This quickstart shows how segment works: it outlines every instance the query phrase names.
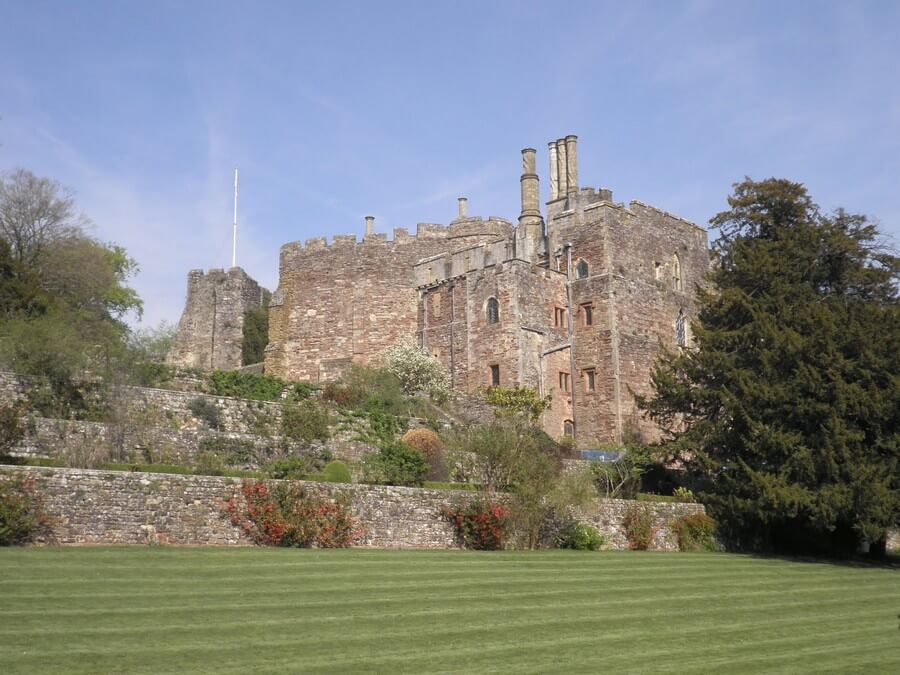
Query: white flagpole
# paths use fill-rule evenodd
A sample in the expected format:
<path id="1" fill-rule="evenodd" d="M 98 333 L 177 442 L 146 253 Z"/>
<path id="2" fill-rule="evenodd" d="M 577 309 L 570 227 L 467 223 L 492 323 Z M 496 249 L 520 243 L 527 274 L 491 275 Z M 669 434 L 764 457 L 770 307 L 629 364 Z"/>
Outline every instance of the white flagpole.
<path id="1" fill-rule="evenodd" d="M 232 263 L 232 267 L 236 267 L 236 253 L 237 231 L 237 216 L 238 194 L 238 168 L 234 168 L 234 184 L 233 207 L 233 240 Z"/>

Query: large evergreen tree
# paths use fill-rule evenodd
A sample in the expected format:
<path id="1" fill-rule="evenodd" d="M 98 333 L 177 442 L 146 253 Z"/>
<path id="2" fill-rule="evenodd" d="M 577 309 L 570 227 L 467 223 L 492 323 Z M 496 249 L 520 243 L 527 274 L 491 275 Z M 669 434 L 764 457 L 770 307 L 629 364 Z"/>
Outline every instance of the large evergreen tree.
<path id="1" fill-rule="evenodd" d="M 736 547 L 847 553 L 863 543 L 883 544 L 886 529 L 900 524 L 900 305 L 897 298 L 900 262 L 880 243 L 877 228 L 863 217 L 840 211 L 823 215 L 800 184 L 774 179 L 757 182 L 748 179 L 736 185 L 727 210 L 710 221 L 720 229 L 710 276 L 714 291 L 701 293 L 695 347 L 662 358 L 652 375 L 656 395 L 640 404 L 668 432 L 665 444 L 701 482 L 709 505 Z"/>

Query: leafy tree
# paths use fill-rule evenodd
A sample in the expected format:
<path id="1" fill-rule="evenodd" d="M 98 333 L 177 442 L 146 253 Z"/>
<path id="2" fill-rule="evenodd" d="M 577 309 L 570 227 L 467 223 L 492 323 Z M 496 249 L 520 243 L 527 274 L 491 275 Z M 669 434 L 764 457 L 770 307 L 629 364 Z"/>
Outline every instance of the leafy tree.
<path id="1" fill-rule="evenodd" d="M 715 245 L 716 263 L 710 274 L 716 292 L 700 292 L 699 324 L 695 326 L 696 348 L 665 356 L 651 375 L 657 396 L 639 403 L 668 433 L 666 447 L 703 481 L 705 497 L 733 544 L 742 548 L 773 547 L 848 553 L 860 544 L 884 541 L 885 529 L 900 523 L 900 309 L 897 302 L 900 261 L 880 244 L 876 227 L 860 215 L 820 212 L 803 185 L 775 178 L 757 182 L 748 179 L 736 185 L 727 210 L 711 219 L 722 235 Z"/>
<path id="2" fill-rule="evenodd" d="M 268 324 L 270 293 L 266 290 L 263 295 L 263 302 L 261 306 L 245 313 L 242 334 L 242 365 L 249 365 L 261 363 L 264 359 L 264 354 L 268 341 Z"/>
<path id="3" fill-rule="evenodd" d="M 541 399 L 534 388 L 523 386 L 509 387 L 493 386 L 482 391 L 485 401 L 496 408 L 497 415 L 502 417 L 515 416 L 521 416 L 531 423 L 536 423 L 539 418 L 551 405 L 552 396 L 548 395 Z"/>
<path id="4" fill-rule="evenodd" d="M 16 316 L 30 316 L 42 314 L 47 310 L 50 300 L 45 291 L 41 288 L 40 281 L 35 271 L 29 268 L 13 256 L 10 246 L 4 239 L 0 238 L 0 317 L 10 319 Z"/>
<path id="5" fill-rule="evenodd" d="M 13 257 L 18 261 L 30 265 L 35 264 L 44 247 L 50 242 L 81 234 L 89 221 L 76 211 L 73 193 L 56 182 L 46 178 L 41 178 L 24 169 L 18 169 L 0 176 L 0 237 L 9 243 Z"/>

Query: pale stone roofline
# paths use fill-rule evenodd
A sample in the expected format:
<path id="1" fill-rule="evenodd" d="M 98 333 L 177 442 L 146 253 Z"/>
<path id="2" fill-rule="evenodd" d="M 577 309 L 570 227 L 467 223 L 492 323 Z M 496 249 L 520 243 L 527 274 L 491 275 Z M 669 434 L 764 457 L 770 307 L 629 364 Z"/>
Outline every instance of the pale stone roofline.
<path id="1" fill-rule="evenodd" d="M 407 228 L 399 227 L 393 229 L 393 239 L 388 239 L 386 233 L 367 233 L 360 242 L 356 234 L 334 235 L 330 244 L 326 237 L 316 237 L 301 241 L 288 242 L 281 247 L 281 251 L 321 251 L 353 245 L 365 246 L 372 243 L 389 246 L 406 244 L 420 240 L 444 239 L 449 240 L 474 236 L 496 235 L 495 232 L 462 231 L 461 228 L 466 225 L 491 224 L 513 228 L 511 221 L 497 216 L 490 216 L 486 219 L 479 217 L 466 217 L 454 219 L 449 225 L 430 223 L 417 223 L 416 234 L 410 235 Z"/>

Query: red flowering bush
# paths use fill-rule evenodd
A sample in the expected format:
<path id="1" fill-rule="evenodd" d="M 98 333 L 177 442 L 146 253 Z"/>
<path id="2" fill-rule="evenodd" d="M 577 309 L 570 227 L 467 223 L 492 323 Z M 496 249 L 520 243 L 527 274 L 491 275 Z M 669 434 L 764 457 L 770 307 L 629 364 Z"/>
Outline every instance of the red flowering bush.
<path id="1" fill-rule="evenodd" d="M 465 548 L 479 550 L 498 550 L 504 548 L 509 511 L 507 507 L 494 501 L 484 499 L 473 501 L 467 504 L 442 507 L 441 513 L 455 528 L 458 536 Z"/>
<path id="2" fill-rule="evenodd" d="M 348 499 L 344 497 L 332 498 L 323 497 L 312 493 L 301 485 L 293 482 L 268 483 L 264 481 L 244 481 L 239 493 L 225 503 L 225 511 L 234 525 L 240 526 L 246 535 L 259 545 L 334 548 L 349 547 L 361 539 L 365 534 L 357 520 L 352 517 Z"/>

